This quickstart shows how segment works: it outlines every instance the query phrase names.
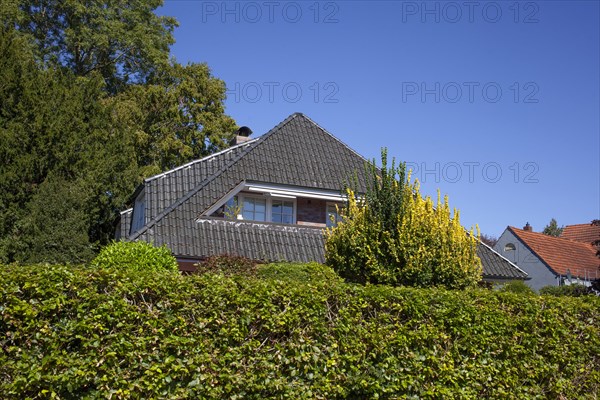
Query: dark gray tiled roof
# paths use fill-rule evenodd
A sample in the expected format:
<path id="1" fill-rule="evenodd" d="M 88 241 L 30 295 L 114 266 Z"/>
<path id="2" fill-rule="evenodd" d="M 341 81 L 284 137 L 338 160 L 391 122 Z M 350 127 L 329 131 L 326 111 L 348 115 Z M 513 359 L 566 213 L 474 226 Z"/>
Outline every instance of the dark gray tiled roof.
<path id="1" fill-rule="evenodd" d="M 255 140 L 230 147 L 230 148 L 202 159 L 193 161 L 185 165 L 147 179 L 145 180 L 144 185 L 146 199 L 145 203 L 146 205 L 145 214 L 150 221 L 156 218 L 159 214 L 196 187 L 199 184 L 229 163 L 250 146 Z"/>
<path id="2" fill-rule="evenodd" d="M 495 251 L 484 243 L 480 242 L 477 249 L 477 254 L 481 260 L 483 268 L 483 275 L 484 279 L 528 279 L 528 274 Z"/>
<path id="3" fill-rule="evenodd" d="M 118 224 L 116 228 L 115 235 L 115 239 L 118 240 L 122 238 L 126 238 L 129 236 L 129 232 L 131 225 L 132 216 L 133 212 L 133 207 L 120 213 Z"/>
<path id="4" fill-rule="evenodd" d="M 225 254 L 245 256 L 252 259 L 270 261 L 280 261 L 284 260 L 297 262 L 324 261 L 324 238 L 322 229 L 295 225 L 270 224 L 205 218 L 198 221 L 191 237 L 185 239 L 191 253 L 201 249 L 205 256 Z"/>
<path id="5" fill-rule="evenodd" d="M 297 113 L 289 117 L 266 134 L 253 142 L 235 157 L 181 198 L 150 221 L 130 238 L 157 242 L 155 236 L 163 236 L 175 226 L 180 227 L 184 224 L 190 229 L 193 221 L 220 199 L 230 190 L 244 180 L 319 189 L 342 190 L 354 175 L 358 175 L 358 182 L 364 182 L 365 164 L 366 160 L 303 114 Z M 364 191 L 364 187 L 359 187 L 358 190 Z M 174 252 L 178 253 L 179 249 L 175 248 Z"/>
<path id="6" fill-rule="evenodd" d="M 201 218 L 196 223 L 195 229 L 183 230 L 183 234 L 174 235 L 167 238 L 167 242 L 160 242 L 172 248 L 177 248 L 181 249 L 180 257 L 207 257 L 224 254 L 242 256 L 252 259 L 266 261 L 277 261 L 306 262 L 315 261 L 321 263 L 325 262 L 324 235 L 324 230 L 320 228 L 275 224 L 225 220 L 216 218 Z M 481 258 L 483 267 L 483 278 L 488 279 L 527 279 L 527 274 L 496 253 L 490 248 L 481 242 L 477 249 L 477 254 Z"/>

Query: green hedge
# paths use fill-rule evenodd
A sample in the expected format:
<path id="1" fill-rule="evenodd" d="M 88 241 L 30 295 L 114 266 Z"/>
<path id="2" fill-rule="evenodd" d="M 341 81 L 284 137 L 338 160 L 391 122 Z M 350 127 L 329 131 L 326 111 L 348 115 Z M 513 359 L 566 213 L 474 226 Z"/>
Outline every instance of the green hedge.
<path id="1" fill-rule="evenodd" d="M 3 399 L 49 398 L 76 399 L 112 398 L 237 399 L 289 398 L 294 399 L 441 398 L 596 398 L 600 392 L 600 300 L 594 296 L 577 298 L 523 295 L 482 290 L 457 291 L 348 285 L 335 279 L 302 281 L 294 279 L 230 277 L 219 274 L 185 276 L 164 272 L 41 266 L 36 267 L 0 266 L 0 346 L 0 392 Z"/>
<path id="2" fill-rule="evenodd" d="M 258 276 L 264 279 L 271 279 L 303 283 L 305 284 L 327 282 L 333 284 L 337 283 L 342 285 L 343 281 L 331 267 L 314 262 L 311 263 L 274 263 L 263 265 L 258 268 Z"/>
<path id="3" fill-rule="evenodd" d="M 583 296 L 592 295 L 592 296 L 596 295 L 591 288 L 583 285 L 577 284 L 570 284 L 572 285 L 552 286 L 545 286 L 541 288 L 539 292 L 541 295 L 564 296 L 578 297 Z"/>

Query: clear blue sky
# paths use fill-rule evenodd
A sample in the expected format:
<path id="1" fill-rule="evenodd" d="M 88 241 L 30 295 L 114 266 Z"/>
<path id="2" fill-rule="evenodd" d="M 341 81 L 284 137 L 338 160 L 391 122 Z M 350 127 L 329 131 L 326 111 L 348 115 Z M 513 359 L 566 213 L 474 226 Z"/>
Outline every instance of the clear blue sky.
<path id="1" fill-rule="evenodd" d="M 600 216 L 600 12 L 599 1 L 368 1 L 287 1 L 229 2 L 167 0 L 159 13 L 175 17 L 180 22 L 172 52 L 179 62 L 207 62 L 215 76 L 225 81 L 228 87 L 227 112 L 241 125 L 247 125 L 259 136 L 296 111 L 304 113 L 367 158 L 379 157 L 380 147 L 388 147 L 389 154 L 414 166 L 424 193 L 435 195 L 437 188 L 450 197 L 451 206 L 459 208 L 464 226 L 479 225 L 483 233 L 499 236 L 507 225 L 521 227 L 527 222 L 540 231 L 554 216 L 560 225 L 586 223 Z"/>

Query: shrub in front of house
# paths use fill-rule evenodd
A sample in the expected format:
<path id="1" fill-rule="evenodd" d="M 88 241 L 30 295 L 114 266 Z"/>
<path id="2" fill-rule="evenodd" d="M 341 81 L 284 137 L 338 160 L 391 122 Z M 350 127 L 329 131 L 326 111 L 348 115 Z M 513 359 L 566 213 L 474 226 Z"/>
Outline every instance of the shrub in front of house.
<path id="1" fill-rule="evenodd" d="M 212 273 L 220 273 L 231 276 L 232 275 L 236 275 L 255 276 L 257 271 L 257 262 L 246 257 L 230 255 L 220 255 L 207 258 L 207 259 L 198 263 L 196 272 L 197 274 Z"/>
<path id="2" fill-rule="evenodd" d="M 571 284 L 573 285 L 552 286 L 548 286 L 542 287 L 539 291 L 541 295 L 564 296 L 578 297 L 583 296 L 595 294 L 590 288 L 583 285 L 577 284 Z"/>
<path id="3" fill-rule="evenodd" d="M 396 286 L 402 285 L 423 287 L 438 286 L 449 288 L 463 288 L 476 285 L 481 278 L 481 262 L 476 253 L 478 236 L 472 231 L 468 235 L 460 223 L 458 210 L 451 211 L 446 196 L 443 201 L 439 195 L 436 205 L 429 197 L 423 198 L 420 193 L 418 181 L 411 183 L 410 174 L 406 174 L 405 163 L 396 168 L 395 163 L 388 169 L 385 149 L 382 153 L 382 167 L 379 172 L 373 164 L 368 165 L 368 178 L 366 194 L 361 198 L 356 198 L 353 190 L 348 190 L 348 204 L 342 212 L 342 221 L 335 227 L 328 230 L 326 237 L 326 262 L 335 269 L 338 274 L 350 282 L 384 284 Z"/>
<path id="4" fill-rule="evenodd" d="M 444 398 L 594 398 L 600 395 L 600 298 L 595 296 L 577 297 L 530 296 L 478 289 L 454 291 L 437 288 L 398 288 L 376 285 L 353 285 L 332 281 L 245 277 L 209 273 L 185 276 L 164 271 L 142 273 L 127 269 L 50 266 L 42 267 L 0 266 L 0 391 L 3 400 L 33 398 L 90 399 L 166 398 L 179 399 L 251 399 L 282 398 L 299 399 Z M 280 266 L 270 272 L 290 269 Z"/>
<path id="5" fill-rule="evenodd" d="M 522 281 L 511 281 L 506 283 L 499 287 L 498 291 L 504 292 L 508 292 L 521 294 L 526 295 L 532 295 L 536 294 L 535 291 Z"/>
<path id="6" fill-rule="evenodd" d="M 282 263 L 274 263 L 261 265 L 258 270 L 258 277 L 265 279 L 283 280 L 285 281 L 307 283 L 319 283 L 327 282 L 337 284 L 343 282 L 331 267 L 314 262 L 308 263 L 290 263 L 284 262 Z"/>
<path id="7" fill-rule="evenodd" d="M 121 241 L 114 242 L 104 247 L 91 263 L 91 267 L 98 268 L 120 269 L 136 271 L 158 271 L 162 270 L 173 271 L 178 271 L 178 265 L 169 248 L 162 246 L 158 247 L 142 241 L 130 242 Z"/>

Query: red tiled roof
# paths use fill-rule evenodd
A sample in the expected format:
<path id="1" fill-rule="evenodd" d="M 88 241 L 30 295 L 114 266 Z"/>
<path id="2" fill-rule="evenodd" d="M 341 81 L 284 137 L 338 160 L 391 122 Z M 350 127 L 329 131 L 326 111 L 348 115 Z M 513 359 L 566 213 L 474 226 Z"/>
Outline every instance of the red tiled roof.
<path id="1" fill-rule="evenodd" d="M 587 224 L 583 224 L 569 225 L 565 226 L 563 231 L 560 237 L 562 238 L 590 244 L 600 239 L 600 225 L 593 225 L 589 223 Z"/>
<path id="2" fill-rule="evenodd" d="M 596 255 L 597 249 L 590 244 L 550 236 L 539 233 L 527 231 L 513 227 L 507 228 L 516 236 L 556 273 L 560 275 L 567 275 L 569 270 L 573 277 L 592 279 L 600 278 L 600 259 Z"/>

